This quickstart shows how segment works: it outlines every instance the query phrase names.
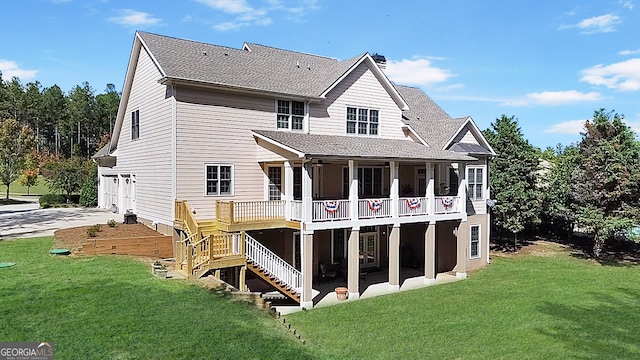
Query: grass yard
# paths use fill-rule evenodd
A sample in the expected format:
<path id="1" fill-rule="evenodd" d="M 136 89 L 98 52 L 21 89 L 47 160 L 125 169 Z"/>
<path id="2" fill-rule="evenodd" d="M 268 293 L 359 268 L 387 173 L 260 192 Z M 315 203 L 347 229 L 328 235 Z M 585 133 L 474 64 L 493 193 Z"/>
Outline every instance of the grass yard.
<path id="1" fill-rule="evenodd" d="M 38 176 L 38 180 L 37 184 L 29 189 L 29 195 L 41 195 L 49 193 L 58 193 L 57 191 L 53 191 L 48 188 L 46 180 L 43 176 Z M 26 195 L 28 190 L 26 186 L 20 185 L 19 180 L 12 182 L 10 189 L 10 194 L 15 195 Z M 0 197 L 4 197 L 6 194 L 6 187 L 4 184 L 0 184 Z"/>
<path id="2" fill-rule="evenodd" d="M 0 262 L 12 261 L 18 263 L 15 267 L 0 269 L 0 340 L 5 341 L 54 341 L 56 358 L 65 359 L 209 359 L 214 358 L 297 359 L 302 358 L 331 359 L 640 359 L 640 279 L 637 266 L 602 266 L 593 262 L 570 257 L 567 252 L 533 253 L 515 258 L 495 257 L 492 266 L 473 274 L 468 280 L 288 315 L 287 319 L 307 341 L 303 346 L 270 316 L 248 304 L 230 301 L 225 295 L 182 281 L 161 280 L 153 277 L 145 264 L 127 258 L 110 256 L 70 258 L 50 256 L 51 238 L 0 241 Z"/>
<path id="3" fill-rule="evenodd" d="M 380 359 L 640 359 L 640 270 L 637 266 L 621 267 L 602 266 L 588 261 L 576 259 L 564 252 L 551 256 L 530 255 L 518 259 L 497 258 L 491 266 L 474 274 L 468 280 L 305 312 L 288 315 L 288 319 L 307 341 L 307 346 L 322 358 Z"/>
<path id="4" fill-rule="evenodd" d="M 161 280 L 151 276 L 148 265 L 123 257 L 106 256 L 77 258 L 52 256 L 48 253 L 52 246 L 52 238 L 40 238 L 9 241 L 0 241 L 0 262 L 17 262 L 15 267 L 0 269 L 0 338 L 3 342 L 15 341 L 45 341 L 54 343 L 56 359 L 217 359 L 313 358 L 308 350 L 270 316 L 252 305 L 228 300 L 225 295 L 179 280 Z"/>

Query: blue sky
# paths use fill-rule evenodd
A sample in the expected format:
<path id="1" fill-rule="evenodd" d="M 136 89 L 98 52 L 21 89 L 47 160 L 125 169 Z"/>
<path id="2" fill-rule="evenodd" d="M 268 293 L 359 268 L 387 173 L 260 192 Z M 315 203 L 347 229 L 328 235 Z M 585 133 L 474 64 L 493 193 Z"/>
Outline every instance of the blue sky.
<path id="1" fill-rule="evenodd" d="M 65 91 L 86 80 L 100 94 L 110 82 L 121 90 L 135 31 L 140 30 L 238 48 L 247 41 L 291 50 L 344 59 L 366 52 L 383 54 L 388 60 L 387 75 L 397 83 L 420 87 L 453 117 L 471 115 L 482 130 L 503 114 L 517 117 L 525 137 L 534 145 L 542 148 L 579 141 L 583 120 L 590 118 L 595 110 L 603 107 L 625 115 L 627 123 L 636 131 L 640 130 L 640 16 L 635 0 L 564 1 L 463 0 L 439 1 L 313 0 L 156 0 L 152 1 L 86 0 L 23 0 L 3 2 L 3 30 L 0 36 L 0 69 L 5 80 L 17 75 L 24 84 L 38 79 L 45 87 L 57 84 Z"/>

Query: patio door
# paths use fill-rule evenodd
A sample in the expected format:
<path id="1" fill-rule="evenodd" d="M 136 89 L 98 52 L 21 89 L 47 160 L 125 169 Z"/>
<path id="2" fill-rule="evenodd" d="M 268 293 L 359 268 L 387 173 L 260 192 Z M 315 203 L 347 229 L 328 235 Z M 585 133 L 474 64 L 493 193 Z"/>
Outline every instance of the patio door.
<path id="1" fill-rule="evenodd" d="M 359 235 L 360 263 L 360 268 L 379 267 L 379 245 L 378 232 L 369 232 L 367 233 L 362 233 Z"/>

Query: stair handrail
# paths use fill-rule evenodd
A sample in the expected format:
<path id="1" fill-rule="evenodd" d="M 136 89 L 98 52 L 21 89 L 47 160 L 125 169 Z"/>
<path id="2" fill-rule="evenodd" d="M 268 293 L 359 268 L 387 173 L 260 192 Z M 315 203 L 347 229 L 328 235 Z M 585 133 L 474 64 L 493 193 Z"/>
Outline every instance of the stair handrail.
<path id="1" fill-rule="evenodd" d="M 250 236 L 245 234 L 245 247 L 246 257 L 257 265 L 262 267 L 272 275 L 279 279 L 282 283 L 299 292 L 302 286 L 301 282 L 302 278 L 301 272 L 260 243 L 255 239 Z"/>

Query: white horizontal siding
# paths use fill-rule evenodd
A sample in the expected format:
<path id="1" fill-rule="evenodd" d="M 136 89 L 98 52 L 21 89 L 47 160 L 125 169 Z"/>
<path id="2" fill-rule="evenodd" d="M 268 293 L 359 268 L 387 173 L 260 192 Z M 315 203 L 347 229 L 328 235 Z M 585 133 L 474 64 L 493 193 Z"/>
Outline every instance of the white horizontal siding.
<path id="1" fill-rule="evenodd" d="M 403 124 L 401 120 L 402 112 L 397 105 L 366 64 L 362 63 L 327 95 L 327 97 L 320 105 L 312 104 L 310 111 L 310 133 L 328 135 L 346 135 L 346 110 L 348 106 L 353 107 L 366 108 L 379 110 L 379 137 L 405 139 L 406 137 L 402 129 Z"/>
<path id="2" fill-rule="evenodd" d="M 171 106 L 170 99 L 165 98 L 166 87 L 157 83 L 161 75 L 146 51 L 142 49 L 138 61 L 118 143 L 117 158 L 117 165 L 109 169 L 103 169 L 102 174 L 136 174 L 136 210 L 139 217 L 166 224 L 173 224 L 172 172 L 171 165 Z M 131 111 L 139 110 L 140 115 L 139 128 L 139 139 L 131 140 Z"/>

